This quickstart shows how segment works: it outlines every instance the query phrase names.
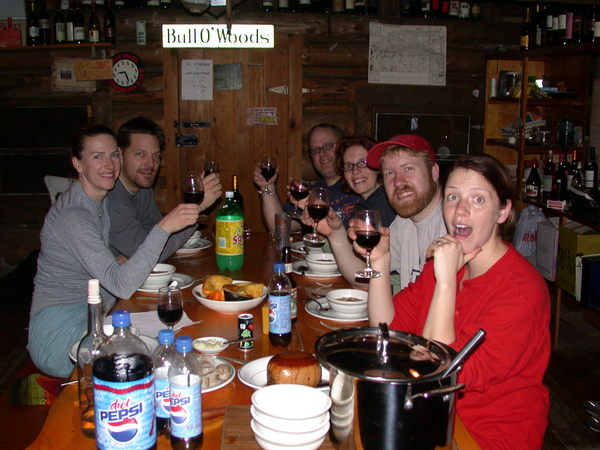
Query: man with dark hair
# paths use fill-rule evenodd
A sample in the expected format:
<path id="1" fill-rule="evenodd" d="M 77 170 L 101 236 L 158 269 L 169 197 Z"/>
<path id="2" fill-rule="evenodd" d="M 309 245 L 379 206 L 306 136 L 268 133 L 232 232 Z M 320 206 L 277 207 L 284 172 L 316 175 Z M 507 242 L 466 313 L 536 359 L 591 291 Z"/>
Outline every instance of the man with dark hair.
<path id="1" fill-rule="evenodd" d="M 118 256 L 129 258 L 143 241 L 148 233 L 163 216 L 154 199 L 152 188 L 160 167 L 161 158 L 165 143 L 164 133 L 160 126 L 147 118 L 137 117 L 123 123 L 117 132 L 117 142 L 122 152 L 123 161 L 120 175 L 113 190 L 108 193 L 108 208 L 110 219 L 110 232 L 109 237 L 111 251 Z M 210 207 L 221 194 L 222 189 L 219 174 L 210 174 L 203 179 L 205 195 L 200 210 Z M 160 261 L 163 261 L 180 248 L 194 232 L 197 227 L 191 226 L 171 235 L 168 240 L 160 256 Z"/>
<path id="2" fill-rule="evenodd" d="M 308 134 L 309 152 L 314 169 L 322 178 L 313 184 L 312 188 L 323 187 L 329 191 L 331 200 L 331 207 L 343 221 L 346 226 L 351 217 L 354 206 L 360 198 L 358 195 L 345 193 L 342 188 L 339 176 L 336 171 L 335 152 L 337 143 L 345 135 L 337 125 L 322 123 L 312 127 Z M 257 164 L 254 174 L 254 182 L 260 189 L 263 218 L 270 232 L 274 231 L 274 214 L 283 211 L 292 212 L 294 207 L 290 202 L 283 205 L 273 189 L 264 189 L 269 185 L 273 185 L 277 179 L 278 173 L 269 180 L 265 180 L 260 171 L 260 167 Z M 300 229 L 300 223 L 293 222 L 292 229 Z"/>

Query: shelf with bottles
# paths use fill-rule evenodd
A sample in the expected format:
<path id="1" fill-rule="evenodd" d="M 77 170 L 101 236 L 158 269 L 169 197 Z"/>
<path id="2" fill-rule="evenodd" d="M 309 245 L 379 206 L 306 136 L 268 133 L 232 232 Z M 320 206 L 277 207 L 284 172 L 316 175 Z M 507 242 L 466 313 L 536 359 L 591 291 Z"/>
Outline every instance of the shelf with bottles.
<path id="1" fill-rule="evenodd" d="M 42 51 L 59 50 L 68 49 L 97 48 L 112 48 L 114 44 L 105 42 L 99 43 L 92 43 L 70 44 L 61 44 L 39 45 L 32 46 L 26 45 L 27 46 L 5 47 L 0 47 L 0 52 L 13 51 Z"/>

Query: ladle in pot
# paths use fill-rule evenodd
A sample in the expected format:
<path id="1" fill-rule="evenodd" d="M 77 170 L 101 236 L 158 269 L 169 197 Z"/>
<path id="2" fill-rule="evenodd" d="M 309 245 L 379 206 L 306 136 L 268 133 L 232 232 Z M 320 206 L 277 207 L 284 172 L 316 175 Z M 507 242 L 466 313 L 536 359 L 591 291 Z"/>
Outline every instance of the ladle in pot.
<path id="1" fill-rule="evenodd" d="M 479 329 L 469 341 L 465 345 L 451 362 L 442 374 L 442 378 L 446 377 L 464 362 L 464 361 L 480 343 L 485 337 L 486 333 L 483 329 Z"/>

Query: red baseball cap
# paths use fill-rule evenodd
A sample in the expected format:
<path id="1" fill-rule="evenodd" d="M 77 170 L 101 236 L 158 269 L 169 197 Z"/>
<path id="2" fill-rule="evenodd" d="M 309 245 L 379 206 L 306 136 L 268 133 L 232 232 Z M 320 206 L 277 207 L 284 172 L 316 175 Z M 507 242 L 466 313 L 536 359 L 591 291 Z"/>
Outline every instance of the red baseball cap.
<path id="1" fill-rule="evenodd" d="M 368 151 L 367 163 L 369 167 L 380 168 L 380 161 L 382 153 L 388 148 L 392 146 L 400 146 L 419 151 L 427 152 L 429 159 L 434 163 L 436 163 L 436 157 L 430 142 L 426 139 L 418 135 L 410 134 L 403 134 L 394 136 L 387 141 L 382 142 L 375 145 Z"/>

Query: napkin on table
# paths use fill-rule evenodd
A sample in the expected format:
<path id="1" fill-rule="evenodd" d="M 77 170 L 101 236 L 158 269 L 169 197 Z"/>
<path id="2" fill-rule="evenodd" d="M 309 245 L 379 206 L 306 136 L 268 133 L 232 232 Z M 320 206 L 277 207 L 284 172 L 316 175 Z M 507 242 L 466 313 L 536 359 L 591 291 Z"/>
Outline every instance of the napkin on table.
<path id="1" fill-rule="evenodd" d="M 131 322 L 132 325 L 139 329 L 140 334 L 155 338 L 158 334 L 159 330 L 167 328 L 159 319 L 156 311 L 147 311 L 145 312 L 135 312 L 130 314 Z M 195 322 L 190 319 L 184 311 L 182 318 L 174 327 L 179 328 L 191 325 Z M 112 316 L 107 316 L 104 321 L 105 324 L 112 324 Z"/>

